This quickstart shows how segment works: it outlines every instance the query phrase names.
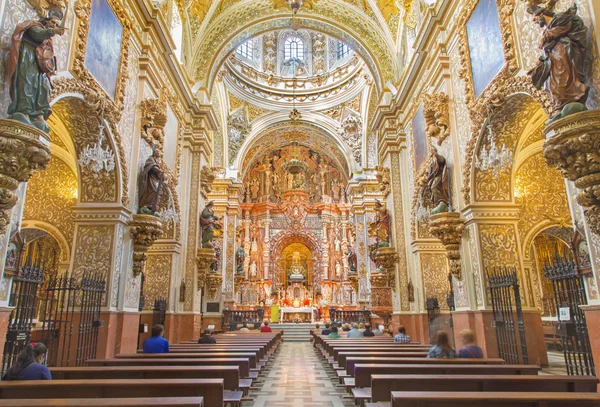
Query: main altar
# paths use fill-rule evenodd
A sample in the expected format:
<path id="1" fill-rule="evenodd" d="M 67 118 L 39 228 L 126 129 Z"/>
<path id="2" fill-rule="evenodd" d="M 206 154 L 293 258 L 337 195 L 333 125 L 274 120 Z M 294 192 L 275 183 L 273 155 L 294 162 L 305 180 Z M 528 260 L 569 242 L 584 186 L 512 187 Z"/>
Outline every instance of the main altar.
<path id="1" fill-rule="evenodd" d="M 313 307 L 284 307 L 280 309 L 280 322 L 308 322 L 315 323 L 317 308 Z M 271 322 L 277 322 L 276 320 Z"/>

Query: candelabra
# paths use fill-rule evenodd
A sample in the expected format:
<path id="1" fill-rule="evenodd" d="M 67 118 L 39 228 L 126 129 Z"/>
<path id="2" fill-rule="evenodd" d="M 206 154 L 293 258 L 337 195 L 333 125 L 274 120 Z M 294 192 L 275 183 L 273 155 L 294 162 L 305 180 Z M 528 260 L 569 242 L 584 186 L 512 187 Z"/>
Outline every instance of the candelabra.
<path id="1" fill-rule="evenodd" d="M 113 152 L 107 146 L 105 150 L 102 146 L 104 139 L 104 131 L 105 127 L 104 122 L 104 112 L 103 110 L 99 125 L 99 139 L 97 143 L 92 146 L 89 145 L 85 147 L 79 160 L 79 164 L 83 166 L 89 166 L 93 172 L 98 173 L 104 170 L 109 173 L 115 169 L 115 157 Z"/>
<path id="2" fill-rule="evenodd" d="M 488 123 L 487 127 L 488 137 L 490 141 L 489 145 L 489 149 L 483 148 L 481 153 L 476 163 L 476 167 L 480 170 L 485 171 L 492 169 L 493 174 L 497 175 L 501 173 L 512 164 L 512 156 L 511 152 L 505 144 L 500 150 L 494 138 L 491 120 L 488 115 Z"/>

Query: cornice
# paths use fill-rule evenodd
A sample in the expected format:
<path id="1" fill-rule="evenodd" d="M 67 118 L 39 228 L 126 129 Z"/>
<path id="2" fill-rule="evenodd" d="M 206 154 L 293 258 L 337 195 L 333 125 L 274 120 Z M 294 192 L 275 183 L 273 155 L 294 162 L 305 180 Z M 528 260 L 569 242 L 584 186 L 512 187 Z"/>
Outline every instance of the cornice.
<path id="1" fill-rule="evenodd" d="M 505 223 L 516 223 L 520 219 L 521 213 L 521 205 L 509 203 L 496 203 L 480 204 L 472 204 L 467 206 L 461 210 L 462 216 L 465 220 L 466 225 L 482 223 L 498 222 Z"/>
<path id="2" fill-rule="evenodd" d="M 378 152 L 379 156 L 383 158 L 392 153 L 397 153 L 406 148 L 406 134 L 402 128 L 397 128 L 395 132 L 386 133 L 380 138 L 378 146 Z"/>
<path id="3" fill-rule="evenodd" d="M 180 242 L 173 240 L 165 240 L 159 239 L 152 245 L 147 254 L 181 254 L 182 245 Z"/>
<path id="4" fill-rule="evenodd" d="M 412 252 L 414 254 L 425 252 L 430 253 L 436 253 L 445 254 L 447 249 L 442 245 L 438 239 L 418 239 L 411 242 Z"/>
<path id="5" fill-rule="evenodd" d="M 79 204 L 72 208 L 76 223 L 116 223 L 114 222 L 125 224 L 129 221 L 132 214 L 132 211 L 128 208 L 121 205 L 115 204 L 112 206 L 105 203 L 101 203 L 97 204 Z"/>

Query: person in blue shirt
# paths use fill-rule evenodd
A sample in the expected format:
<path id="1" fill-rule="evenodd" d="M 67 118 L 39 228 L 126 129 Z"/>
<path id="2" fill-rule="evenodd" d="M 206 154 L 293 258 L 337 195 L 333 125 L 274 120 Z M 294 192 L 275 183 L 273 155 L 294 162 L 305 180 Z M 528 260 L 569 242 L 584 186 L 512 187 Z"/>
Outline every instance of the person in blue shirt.
<path id="1" fill-rule="evenodd" d="M 163 338 L 164 330 L 164 326 L 159 324 L 152 327 L 152 337 L 144 341 L 143 346 L 143 353 L 169 353 L 169 344 L 167 339 Z"/>
<path id="2" fill-rule="evenodd" d="M 330 324 L 326 323 L 325 326 L 325 330 L 324 328 L 321 332 L 321 335 L 329 335 L 331 332 L 330 328 Z"/>
<path id="3" fill-rule="evenodd" d="M 20 352 L 15 363 L 8 370 L 2 380 L 52 380 L 51 374 L 47 366 L 42 364 L 45 358 L 47 351 L 47 347 L 42 343 L 31 343 L 26 346 L 24 350 Z"/>
<path id="4" fill-rule="evenodd" d="M 460 333 L 461 340 L 463 347 L 459 350 L 458 355 L 459 358 L 484 358 L 482 349 L 478 346 L 476 344 L 475 334 L 470 330 L 465 330 Z"/>

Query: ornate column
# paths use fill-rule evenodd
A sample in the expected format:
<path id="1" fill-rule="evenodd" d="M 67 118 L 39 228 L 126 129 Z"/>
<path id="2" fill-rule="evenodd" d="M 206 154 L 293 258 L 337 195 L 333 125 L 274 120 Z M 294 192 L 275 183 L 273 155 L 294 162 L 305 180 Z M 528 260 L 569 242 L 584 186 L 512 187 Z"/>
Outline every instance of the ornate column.
<path id="1" fill-rule="evenodd" d="M 263 249 L 263 277 L 265 280 L 269 280 L 270 256 L 271 256 L 270 249 L 270 226 L 272 221 L 270 217 L 270 211 L 267 209 L 265 213 L 265 218 L 263 222 L 265 236 L 264 234 Z"/>
<path id="2" fill-rule="evenodd" d="M 384 322 L 385 329 L 391 332 L 394 330 L 390 327 L 392 308 L 392 292 L 395 286 L 396 265 L 398 261 L 398 257 L 394 248 L 390 247 L 381 247 L 375 251 L 374 255 L 376 264 L 378 265 L 378 269 L 371 273 L 370 279 L 371 285 L 371 311 L 381 317 Z"/>
<path id="3" fill-rule="evenodd" d="M 600 235 L 600 168 L 598 164 L 600 153 L 600 110 L 591 110 L 570 115 L 549 124 L 544 131 L 546 140 L 544 146 L 544 156 L 547 163 L 552 167 L 559 169 L 565 178 L 573 182 L 578 189 L 577 202 L 582 206 L 586 208 L 585 213 L 590 228 L 596 235 Z"/>
<path id="4" fill-rule="evenodd" d="M 15 193 L 21 182 L 27 182 L 37 170 L 46 168 L 50 160 L 50 137 L 41 130 L 14 120 L 0 119 L 0 234 L 6 233 L 11 219 L 11 211 L 17 202 L 18 197 Z"/>

